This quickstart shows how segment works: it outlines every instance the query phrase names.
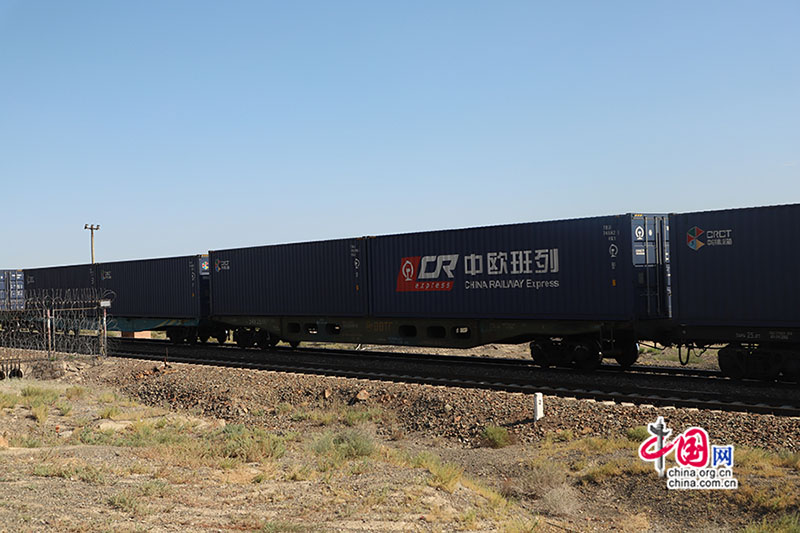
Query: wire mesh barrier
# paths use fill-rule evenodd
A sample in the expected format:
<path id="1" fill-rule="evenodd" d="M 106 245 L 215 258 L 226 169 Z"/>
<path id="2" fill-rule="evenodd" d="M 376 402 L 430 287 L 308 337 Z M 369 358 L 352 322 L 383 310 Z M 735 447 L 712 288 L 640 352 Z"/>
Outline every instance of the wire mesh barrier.
<path id="1" fill-rule="evenodd" d="M 101 306 L 101 301 L 110 300 L 111 295 L 96 289 L 54 290 L 32 291 L 26 295 L 25 306 L 22 310 L 0 311 L 0 372 L 6 367 L 13 369 L 15 361 L 52 356 L 57 353 L 64 354 L 103 355 L 107 353 L 107 330 L 112 327 L 106 314 L 106 308 Z"/>

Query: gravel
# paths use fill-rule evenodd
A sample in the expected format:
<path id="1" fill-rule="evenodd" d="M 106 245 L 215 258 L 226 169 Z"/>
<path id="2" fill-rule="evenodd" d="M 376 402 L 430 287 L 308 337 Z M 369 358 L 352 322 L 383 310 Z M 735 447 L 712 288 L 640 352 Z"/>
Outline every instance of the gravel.
<path id="1" fill-rule="evenodd" d="M 694 425 L 708 430 L 712 443 L 754 446 L 771 450 L 800 451 L 800 418 L 663 407 L 640 406 L 545 396 L 544 407 L 545 417 L 538 422 L 533 422 L 533 397 L 522 394 L 413 384 L 408 384 L 172 363 L 168 365 L 110 357 L 96 365 L 83 368 L 81 374 L 83 381 L 116 387 L 147 404 L 164 405 L 230 421 L 256 423 L 273 430 L 301 429 L 303 423 L 293 420 L 292 411 L 280 406 L 287 403 L 294 409 L 334 408 L 341 405 L 358 403 L 370 407 L 380 407 L 391 423 L 380 424 L 378 431 L 388 435 L 394 432 L 413 433 L 432 438 L 443 438 L 464 447 L 479 446 L 481 430 L 490 425 L 506 426 L 520 442 L 536 442 L 552 431 L 569 430 L 578 435 L 605 437 L 624 437 L 629 429 L 653 422 L 660 414 L 677 433 Z"/>

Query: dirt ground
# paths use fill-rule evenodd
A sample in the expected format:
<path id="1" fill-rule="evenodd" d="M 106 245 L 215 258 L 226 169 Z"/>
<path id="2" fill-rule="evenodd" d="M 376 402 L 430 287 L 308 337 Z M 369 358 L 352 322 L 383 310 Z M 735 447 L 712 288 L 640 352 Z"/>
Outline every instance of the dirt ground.
<path id="1" fill-rule="evenodd" d="M 483 437 L 478 443 L 448 439 L 436 424 L 413 425 L 392 408 L 368 395 L 358 398 L 343 379 L 295 377 L 277 373 L 216 369 L 206 374 L 192 365 L 159 366 L 109 359 L 95 362 L 73 361 L 64 377 L 54 380 L 5 380 L 0 382 L 0 532 L 35 531 L 339 531 L 508 531 L 800 531 L 800 455 L 777 444 L 769 449 L 736 444 L 734 473 L 740 488 L 726 491 L 669 491 L 650 465 L 639 460 L 636 449 L 648 433 L 642 426 L 631 426 L 612 435 L 565 429 L 542 429 L 534 442 L 519 441 L 498 420 L 485 418 Z M 177 382 L 194 390 L 190 403 L 158 391 L 174 390 Z M 481 402 L 497 402 L 497 413 L 509 404 L 507 395 L 482 392 Z M 443 412 L 458 411 L 462 405 L 443 390 Z M 266 401 L 255 389 L 259 386 L 282 395 Z M 310 380 L 323 392 L 309 401 Z M 602 413 L 610 418 L 624 416 L 608 406 Z M 221 416 L 208 416 L 218 411 L 216 404 L 226 404 Z M 464 402 L 479 391 L 464 391 Z"/>

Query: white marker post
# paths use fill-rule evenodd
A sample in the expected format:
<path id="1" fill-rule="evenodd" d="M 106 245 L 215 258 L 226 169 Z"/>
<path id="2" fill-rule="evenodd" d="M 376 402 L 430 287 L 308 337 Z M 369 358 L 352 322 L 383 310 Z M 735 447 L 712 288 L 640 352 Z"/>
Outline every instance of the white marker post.
<path id="1" fill-rule="evenodd" d="M 534 422 L 537 422 L 544 416 L 543 411 L 543 394 L 538 392 L 534 394 L 534 403 L 535 401 L 534 410 Z"/>

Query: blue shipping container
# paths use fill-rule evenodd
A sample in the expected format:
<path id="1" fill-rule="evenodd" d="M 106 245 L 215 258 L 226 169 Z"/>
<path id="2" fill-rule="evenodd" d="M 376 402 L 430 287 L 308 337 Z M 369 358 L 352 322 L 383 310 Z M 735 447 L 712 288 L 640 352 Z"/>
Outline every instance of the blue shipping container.
<path id="1" fill-rule="evenodd" d="M 691 326 L 741 326 L 800 327 L 800 306 L 796 303 L 800 297 L 800 277 L 796 267 L 800 262 L 800 204 L 679 214 L 672 216 L 673 289 L 674 293 L 675 317 L 678 323 Z"/>
<path id="2" fill-rule="evenodd" d="M 213 316 L 292 316 L 313 315 L 336 316 L 364 316 L 367 311 L 364 271 L 364 238 L 336 240 L 234 249 L 210 252 L 211 288 L 211 311 Z"/>
<path id="3" fill-rule="evenodd" d="M 201 314 L 200 265 L 201 255 L 113 262 L 97 264 L 97 284 L 112 300 L 110 312 L 115 317 L 136 318 L 140 317 L 157 318 L 198 318 Z"/>
<path id="4" fill-rule="evenodd" d="M 64 297 L 78 294 L 88 289 L 96 288 L 95 277 L 95 265 L 90 264 L 24 269 L 25 281 L 25 288 L 28 292 L 28 297 L 33 298 L 45 295 Z"/>
<path id="5" fill-rule="evenodd" d="M 626 320 L 633 319 L 637 308 L 634 285 L 634 250 L 641 250 L 643 259 L 647 253 L 645 226 L 630 215 L 615 216 L 385 236 L 370 239 L 369 265 L 372 312 L 379 317 L 451 317 L 484 318 Z M 641 244 L 632 239 L 632 230 L 638 225 L 642 226 Z"/>

